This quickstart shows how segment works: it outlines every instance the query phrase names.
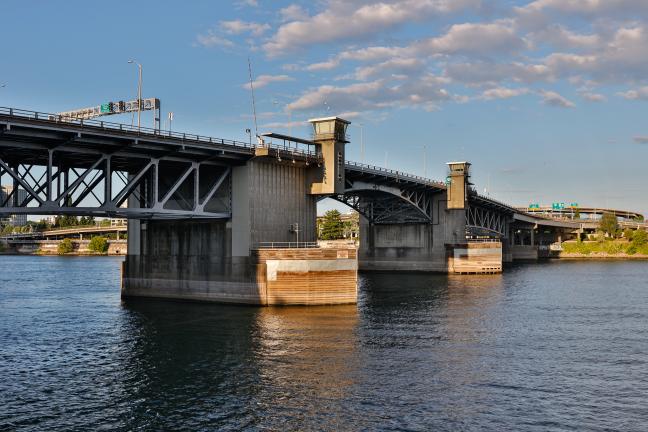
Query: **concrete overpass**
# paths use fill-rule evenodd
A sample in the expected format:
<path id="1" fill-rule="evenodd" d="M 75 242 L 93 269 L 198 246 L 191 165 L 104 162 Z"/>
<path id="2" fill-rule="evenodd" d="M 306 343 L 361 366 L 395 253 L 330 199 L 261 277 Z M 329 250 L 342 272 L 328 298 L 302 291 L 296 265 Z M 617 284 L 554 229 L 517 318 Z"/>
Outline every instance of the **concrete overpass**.
<path id="1" fill-rule="evenodd" d="M 551 206 L 541 206 L 536 208 L 522 207 L 517 207 L 518 210 L 524 212 L 543 217 L 549 217 L 555 219 L 583 220 L 584 219 L 595 220 L 601 217 L 605 214 L 611 214 L 618 218 L 620 222 L 643 222 L 645 219 L 643 214 L 635 211 L 608 208 L 590 207 L 568 207 L 556 209 Z"/>
<path id="2" fill-rule="evenodd" d="M 36 231 L 29 233 L 13 233 L 1 236 L 0 239 L 9 242 L 17 240 L 46 239 L 79 238 L 80 239 L 89 238 L 95 235 L 108 234 L 116 234 L 117 240 L 123 234 L 127 232 L 127 225 L 118 225 L 116 226 L 80 226 L 40 231 Z"/>

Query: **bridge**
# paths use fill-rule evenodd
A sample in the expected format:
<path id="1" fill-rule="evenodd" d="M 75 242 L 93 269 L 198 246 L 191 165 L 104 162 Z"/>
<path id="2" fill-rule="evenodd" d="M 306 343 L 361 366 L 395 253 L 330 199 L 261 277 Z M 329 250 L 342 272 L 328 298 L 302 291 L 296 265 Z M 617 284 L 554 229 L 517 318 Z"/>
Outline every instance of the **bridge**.
<path id="1" fill-rule="evenodd" d="M 67 214 L 128 218 L 128 254 L 123 271 L 122 295 L 159 297 L 260 304 L 310 304 L 355 302 L 357 269 L 392 271 L 422 271 L 460 273 L 501 273 L 502 263 L 518 258 L 537 258 L 541 245 L 578 234 L 579 224 L 540 217 L 476 193 L 471 184 L 469 162 L 448 163 L 449 175 L 444 183 L 397 171 L 352 162 L 345 159 L 347 121 L 336 117 L 313 119 L 313 139 L 305 139 L 272 133 L 262 135 L 255 144 L 184 133 L 168 132 L 94 120 L 75 120 L 45 113 L 0 107 L 0 182 L 7 178 L 13 185 L 13 191 L 24 190 L 26 194 L 11 193 L 0 205 L 0 214 Z M 333 198 L 360 212 L 360 249 L 330 250 L 309 247 L 316 241 L 316 203 L 323 198 Z M 284 243 L 292 248 L 268 248 L 263 245 Z"/>
<path id="2" fill-rule="evenodd" d="M 12 233 L 0 236 L 0 240 L 4 240 L 10 243 L 14 241 L 50 239 L 56 240 L 64 238 L 78 238 L 82 240 L 96 235 L 109 234 L 114 234 L 118 240 L 121 234 L 127 233 L 127 225 L 103 226 L 98 226 L 92 225 L 90 226 L 78 226 L 40 231 L 35 231 L 28 233 Z"/>

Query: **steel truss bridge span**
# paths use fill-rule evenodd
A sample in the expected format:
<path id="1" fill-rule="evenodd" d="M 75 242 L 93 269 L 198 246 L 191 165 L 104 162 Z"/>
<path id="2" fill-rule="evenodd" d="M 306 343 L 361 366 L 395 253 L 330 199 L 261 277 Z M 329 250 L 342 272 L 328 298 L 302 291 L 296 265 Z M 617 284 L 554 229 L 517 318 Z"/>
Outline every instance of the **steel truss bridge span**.
<path id="1" fill-rule="evenodd" d="M 232 168 L 246 163 L 256 155 L 257 146 L 243 142 L 184 133 L 163 131 L 95 120 L 67 119 L 50 114 L 0 107 L 0 184 L 13 184 L 13 189 L 0 197 L 0 214 L 58 215 L 62 214 L 119 217 L 139 219 L 231 219 Z M 354 208 L 373 224 L 403 223 L 438 223 L 443 195 L 447 188 L 444 183 L 399 171 L 345 161 L 345 192 L 331 197 Z M 513 220 L 513 214 L 526 214 L 507 205 L 470 191 L 466 213 L 467 230 L 499 236 L 507 235 L 506 224 Z M 311 141 L 297 140 L 283 140 L 283 144 L 266 143 L 263 147 L 271 149 L 266 154 L 280 164 L 319 164 L 323 160 Z"/>
<path id="2" fill-rule="evenodd" d="M 248 143 L 184 133 L 168 132 L 94 120 L 78 120 L 66 119 L 51 114 L 0 107 L 0 183 L 13 185 L 12 191 L 0 197 L 0 214 L 33 214 L 46 215 L 63 214 L 139 218 L 207 218 L 226 219 L 231 217 L 231 167 L 242 164 L 254 157 L 255 147 Z M 302 163 L 317 162 L 321 159 L 309 146 L 270 145 L 277 157 Z"/>

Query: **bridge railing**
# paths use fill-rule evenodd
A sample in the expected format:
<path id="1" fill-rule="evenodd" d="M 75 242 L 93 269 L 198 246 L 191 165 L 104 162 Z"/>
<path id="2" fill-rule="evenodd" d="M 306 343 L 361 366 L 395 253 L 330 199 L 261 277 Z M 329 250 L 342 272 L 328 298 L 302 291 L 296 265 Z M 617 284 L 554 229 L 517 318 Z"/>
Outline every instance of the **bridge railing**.
<path id="1" fill-rule="evenodd" d="M 256 145 L 249 142 L 245 142 L 182 132 L 177 132 L 146 127 L 140 127 L 126 124 L 90 119 L 77 119 L 66 117 L 56 114 L 20 109 L 8 107 L 0 107 L 0 115 L 6 115 L 25 119 L 51 122 L 56 124 L 69 125 L 120 132 L 135 133 L 140 136 L 154 137 L 157 139 L 174 139 L 199 143 L 217 145 L 226 145 L 248 150 L 252 153 Z M 272 143 L 269 147 L 275 149 L 283 150 L 294 154 L 298 154 L 306 156 L 317 157 L 317 152 L 303 149 L 296 149 L 285 144 L 283 145 Z"/>
<path id="2" fill-rule="evenodd" d="M 350 161 L 346 161 L 346 165 L 357 169 L 362 172 L 366 172 L 375 173 L 388 176 L 395 178 L 433 185 L 437 187 L 441 187 L 445 189 L 446 187 L 445 183 L 420 176 L 407 173 L 401 171 L 384 168 L 376 166 Z"/>
<path id="3" fill-rule="evenodd" d="M 256 249 L 274 249 L 297 248 L 317 248 L 319 247 L 317 242 L 260 242 L 256 244 Z"/>

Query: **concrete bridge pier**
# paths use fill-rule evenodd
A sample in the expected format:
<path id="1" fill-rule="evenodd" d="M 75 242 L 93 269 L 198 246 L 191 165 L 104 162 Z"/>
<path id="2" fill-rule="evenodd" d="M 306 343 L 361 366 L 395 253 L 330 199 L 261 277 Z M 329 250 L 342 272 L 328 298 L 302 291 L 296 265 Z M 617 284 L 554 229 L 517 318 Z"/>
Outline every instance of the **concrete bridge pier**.
<path id="1" fill-rule="evenodd" d="M 435 194 L 431 201 L 431 219 L 427 222 L 408 222 L 376 223 L 365 217 L 361 217 L 360 225 L 359 269 L 371 271 L 413 271 L 447 273 L 496 273 L 502 270 L 502 251 L 500 242 L 469 242 L 466 238 L 466 211 L 468 204 L 469 164 L 465 162 L 448 163 L 450 170 L 448 189 Z"/>
<path id="2" fill-rule="evenodd" d="M 322 249 L 316 247 L 316 195 L 335 193 L 344 183 L 344 165 L 338 162 L 344 158 L 344 132 L 348 123 L 340 118 L 312 120 L 315 127 L 328 128 L 331 132 L 316 134 L 315 145 L 322 160 L 316 161 L 276 154 L 261 146 L 255 156 L 241 165 L 228 167 L 213 200 L 202 205 L 220 206 L 225 214 L 232 215 L 218 220 L 145 220 L 129 224 L 129 249 L 123 272 L 122 297 L 149 297 L 262 305 L 355 303 L 357 299 L 357 256 L 354 248 Z M 198 186 L 194 184 L 186 189 L 179 188 L 169 205 L 182 205 Z"/>
<path id="3" fill-rule="evenodd" d="M 447 209 L 447 193 L 441 192 L 432 200 L 433 215 L 438 215 L 438 219 L 427 223 L 372 223 L 365 217 L 360 217 L 360 231 L 359 266 L 360 270 L 377 271 L 415 271 L 448 273 L 448 263 L 446 245 L 460 243 L 465 239 L 465 214 L 461 211 Z"/>

